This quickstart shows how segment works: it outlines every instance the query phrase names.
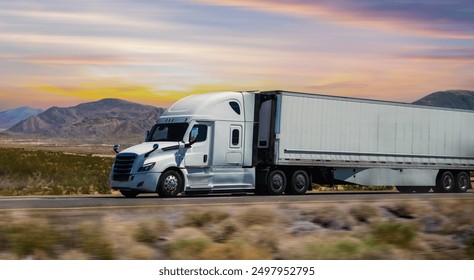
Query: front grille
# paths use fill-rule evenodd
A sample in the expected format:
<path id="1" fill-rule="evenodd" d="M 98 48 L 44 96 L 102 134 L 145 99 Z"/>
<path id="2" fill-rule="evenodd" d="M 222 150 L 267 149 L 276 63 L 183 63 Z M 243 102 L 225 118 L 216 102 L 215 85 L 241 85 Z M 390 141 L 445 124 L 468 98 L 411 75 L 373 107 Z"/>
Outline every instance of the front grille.
<path id="1" fill-rule="evenodd" d="M 132 170 L 133 164 L 135 160 L 137 155 L 135 154 L 120 154 L 116 156 L 114 165 L 113 176 L 113 180 L 118 181 L 128 181 Z"/>

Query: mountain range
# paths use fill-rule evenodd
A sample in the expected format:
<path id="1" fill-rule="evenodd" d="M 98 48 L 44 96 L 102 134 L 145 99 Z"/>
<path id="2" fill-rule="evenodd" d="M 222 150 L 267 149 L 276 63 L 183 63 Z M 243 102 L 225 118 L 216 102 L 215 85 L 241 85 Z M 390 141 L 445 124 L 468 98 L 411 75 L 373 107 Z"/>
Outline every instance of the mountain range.
<path id="1" fill-rule="evenodd" d="M 135 103 L 118 99 L 104 99 L 99 101 L 80 104 L 76 106 L 65 108 L 53 107 L 39 114 L 19 122 L 8 129 L 9 132 L 27 134 L 33 134 L 50 137 L 85 139 L 97 140 L 98 139 L 115 139 L 123 137 L 132 138 L 138 137 L 143 138 L 144 132 L 154 124 L 159 116 L 163 113 L 164 109 Z"/>
<path id="2" fill-rule="evenodd" d="M 0 111 L 0 129 L 7 129 L 14 125 L 15 124 L 32 116 L 36 115 L 44 111 L 41 109 L 37 109 L 29 107 L 18 107 L 20 108 L 12 109 L 13 110 Z"/>
<path id="3" fill-rule="evenodd" d="M 55 138 L 69 138 L 99 140 L 134 139 L 143 139 L 145 130 L 150 129 L 165 109 L 117 99 L 104 99 L 99 101 L 80 104 L 76 106 L 67 108 L 53 107 L 43 112 L 41 110 L 22 107 L 14 110 L 0 112 L 0 123 L 6 128 L 16 122 L 18 122 L 8 129 L 9 132 Z M 474 91 L 462 90 L 450 90 L 432 93 L 412 103 L 414 104 L 441 107 L 474 110 Z"/>
<path id="4" fill-rule="evenodd" d="M 424 97 L 412 103 L 414 104 L 438 107 L 452 108 L 459 109 L 474 110 L 474 91 L 462 90 L 449 90 L 447 91 L 443 91 L 435 92 Z"/>

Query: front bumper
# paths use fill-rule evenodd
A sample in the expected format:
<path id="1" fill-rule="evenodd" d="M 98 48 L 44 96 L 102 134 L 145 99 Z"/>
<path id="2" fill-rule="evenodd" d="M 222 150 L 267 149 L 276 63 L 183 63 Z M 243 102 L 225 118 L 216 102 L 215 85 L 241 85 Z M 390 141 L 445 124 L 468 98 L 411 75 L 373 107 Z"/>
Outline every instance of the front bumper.
<path id="1" fill-rule="evenodd" d="M 109 180 L 110 186 L 113 190 L 131 190 L 140 192 L 145 193 L 152 193 L 156 192 L 158 181 L 161 175 L 161 172 L 142 172 L 129 175 L 128 180 L 124 181 L 119 181 L 113 180 L 113 174 L 110 174 Z"/>

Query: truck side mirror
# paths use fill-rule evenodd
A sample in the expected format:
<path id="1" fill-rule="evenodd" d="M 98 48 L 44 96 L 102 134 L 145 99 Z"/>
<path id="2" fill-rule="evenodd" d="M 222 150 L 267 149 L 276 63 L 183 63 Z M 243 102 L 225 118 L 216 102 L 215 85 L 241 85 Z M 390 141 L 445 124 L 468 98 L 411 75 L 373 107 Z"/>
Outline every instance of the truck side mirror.
<path id="1" fill-rule="evenodd" d="M 150 134 L 150 130 L 147 130 L 145 134 L 145 141 L 147 141 L 149 137 Z"/>
<path id="2" fill-rule="evenodd" d="M 191 141 L 190 139 L 190 142 L 185 144 L 184 147 L 187 148 L 191 147 L 196 141 L 196 139 L 192 139 Z"/>
<path id="3" fill-rule="evenodd" d="M 159 145 L 155 143 L 153 146 L 152 150 L 151 150 L 145 154 L 144 155 L 145 158 L 149 157 L 148 156 L 159 148 Z"/>
<path id="4" fill-rule="evenodd" d="M 118 149 L 119 149 L 121 145 L 119 144 L 115 144 L 113 148 L 114 151 L 118 154 L 119 153 Z"/>

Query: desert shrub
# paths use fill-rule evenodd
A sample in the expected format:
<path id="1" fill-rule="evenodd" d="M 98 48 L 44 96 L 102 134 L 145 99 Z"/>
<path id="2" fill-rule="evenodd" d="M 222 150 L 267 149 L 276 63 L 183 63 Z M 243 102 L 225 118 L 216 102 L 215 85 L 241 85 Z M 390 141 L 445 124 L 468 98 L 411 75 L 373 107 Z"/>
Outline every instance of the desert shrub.
<path id="1" fill-rule="evenodd" d="M 202 253 L 208 248 L 212 246 L 212 241 L 206 238 L 199 237 L 197 238 L 190 238 L 180 239 L 167 244 L 165 250 L 168 256 L 172 259 L 202 259 Z"/>
<path id="2" fill-rule="evenodd" d="M 241 240 L 235 240 L 228 242 L 215 244 L 205 249 L 202 253 L 202 259 L 211 260 L 249 260 L 268 259 L 272 259 L 272 254 L 267 250 L 258 246 L 248 244 Z"/>
<path id="3" fill-rule="evenodd" d="M 465 226 L 474 224 L 474 216 L 471 214 L 474 210 L 474 206 L 470 203 L 466 203 L 462 200 L 454 200 L 450 201 L 442 201 L 432 206 L 438 213 L 442 213 L 443 216 L 446 217 L 446 222 L 443 226 L 443 232 L 446 234 L 454 234 L 459 231 L 459 229 Z"/>
<path id="4" fill-rule="evenodd" d="M 251 245 L 257 247 L 264 249 L 270 252 L 277 252 L 279 243 L 282 238 L 282 234 L 283 230 L 279 230 L 274 227 L 270 227 L 258 225 L 253 225 L 241 234 L 239 236 L 242 241 Z"/>
<path id="5" fill-rule="evenodd" d="M 388 257 L 388 251 L 385 247 L 366 241 L 350 239 L 342 239 L 340 240 L 320 240 L 308 243 L 304 245 L 302 252 L 297 258 L 304 259 L 340 260 L 363 259 L 383 259 Z"/>
<path id="6" fill-rule="evenodd" d="M 133 236 L 135 241 L 143 243 L 154 243 L 158 241 L 160 237 L 167 233 L 169 227 L 165 220 L 158 220 L 157 221 L 153 221 L 149 223 L 140 223 L 134 231 Z"/>
<path id="7" fill-rule="evenodd" d="M 417 236 L 417 231 L 415 227 L 411 225 L 402 223 L 383 223 L 375 226 L 372 232 L 373 241 L 377 243 L 388 244 L 393 245 L 404 248 L 409 248 Z"/>
<path id="8" fill-rule="evenodd" d="M 276 214 L 271 208 L 257 207 L 250 207 L 245 209 L 240 213 L 237 216 L 238 221 L 243 225 L 247 227 L 254 225 L 269 225 L 274 223 L 277 219 Z"/>
<path id="9" fill-rule="evenodd" d="M 413 219 L 417 216 L 418 212 L 422 212 L 420 206 L 416 204 L 407 202 L 400 202 L 402 203 L 397 203 L 393 205 L 390 205 L 386 206 L 387 211 L 388 211 L 394 215 L 399 218 L 408 219 Z"/>
<path id="10" fill-rule="evenodd" d="M 306 259 L 355 259 L 358 255 L 361 247 L 360 242 L 346 240 L 342 240 L 334 243 L 326 243 L 322 242 L 312 243 L 307 245 L 304 250 L 303 258 Z"/>
<path id="11" fill-rule="evenodd" d="M 214 241 L 219 242 L 224 242 L 230 239 L 238 232 L 239 232 L 239 225 L 232 219 L 226 219 L 217 225 L 207 230 L 209 235 L 211 236 Z"/>
<path id="12" fill-rule="evenodd" d="M 37 253 L 45 255 L 48 257 L 53 257 L 55 246 L 61 243 L 61 236 L 59 232 L 54 229 L 44 225 L 27 222 L 20 223 L 15 223 L 5 227 L 1 230 L 0 237 L 3 248 L 12 250 L 19 258 L 33 255 Z"/>
<path id="13" fill-rule="evenodd" d="M 5 148 L 0 148 L 0 180 L 2 183 L 0 187 L 0 195 L 36 195 L 86 194 L 95 193 L 105 194 L 110 193 L 110 189 L 108 185 L 108 175 L 113 162 L 113 158 L 106 158 L 100 157 L 69 154 L 56 152 L 40 151 L 28 151 L 23 149 Z"/>
<path id="14" fill-rule="evenodd" d="M 343 190 L 346 191 L 389 191 L 393 190 L 393 186 L 368 186 L 350 185 L 343 185 Z"/>
<path id="15" fill-rule="evenodd" d="M 318 209 L 314 211 L 307 212 L 305 215 L 311 222 L 316 224 L 324 228 L 334 230 L 343 230 L 347 231 L 351 230 L 354 223 L 350 216 L 347 215 L 343 212 L 333 206 L 328 207 L 323 209 Z"/>
<path id="16" fill-rule="evenodd" d="M 474 235 L 467 240 L 465 246 L 466 244 L 466 253 L 469 259 L 474 259 Z"/>
<path id="17" fill-rule="evenodd" d="M 350 209 L 350 214 L 358 221 L 362 223 L 369 223 L 370 220 L 379 216 L 378 215 L 377 209 L 369 205 L 364 204 L 360 204 L 355 206 Z"/>
<path id="18" fill-rule="evenodd" d="M 157 233 L 155 233 L 149 225 L 145 224 L 140 224 L 135 231 L 133 236 L 134 238 L 137 242 L 146 243 L 153 243 L 157 241 Z"/>
<path id="19" fill-rule="evenodd" d="M 77 246 L 85 253 L 89 254 L 93 260 L 94 259 L 105 260 L 114 259 L 114 253 L 112 245 L 108 239 L 111 236 L 106 236 L 102 230 L 96 226 L 88 225 L 83 225 L 76 229 L 74 234 L 77 238 L 76 243 L 72 246 Z"/>
<path id="20" fill-rule="evenodd" d="M 210 224 L 218 223 L 224 220 L 229 217 L 229 214 L 223 212 L 211 211 L 206 211 L 202 212 L 196 212 L 198 213 L 193 212 L 187 213 L 184 218 L 183 225 L 183 226 L 192 227 L 196 227 L 200 228 Z"/>

